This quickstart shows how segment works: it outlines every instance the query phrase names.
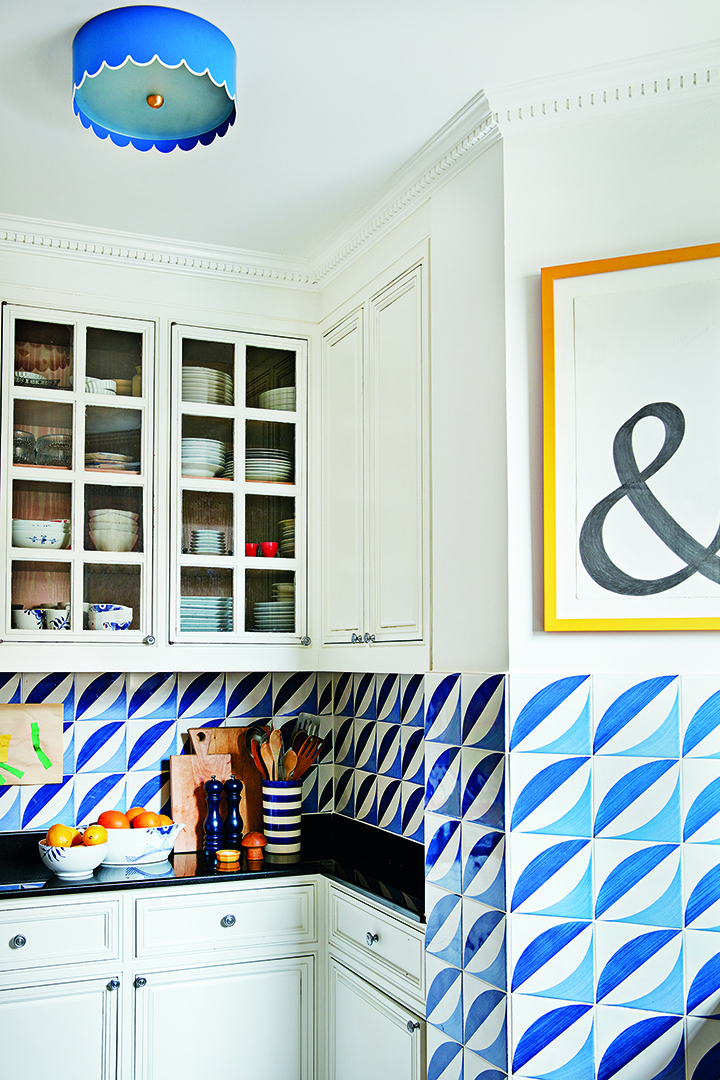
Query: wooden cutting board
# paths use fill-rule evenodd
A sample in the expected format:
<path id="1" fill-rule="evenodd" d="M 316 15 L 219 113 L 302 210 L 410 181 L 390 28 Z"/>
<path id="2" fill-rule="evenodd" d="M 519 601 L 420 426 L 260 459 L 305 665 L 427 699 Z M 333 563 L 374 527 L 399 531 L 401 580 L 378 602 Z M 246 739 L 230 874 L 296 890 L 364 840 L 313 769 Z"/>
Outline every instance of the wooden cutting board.
<path id="1" fill-rule="evenodd" d="M 232 771 L 232 759 L 230 754 L 213 755 L 174 755 L 170 757 L 170 791 L 171 813 L 173 821 L 183 823 L 186 827 L 177 835 L 174 851 L 179 852 L 196 852 L 203 849 L 203 824 L 208 811 L 203 784 L 214 775 L 219 780 L 228 779 Z"/>
<path id="2" fill-rule="evenodd" d="M 240 812 L 244 822 L 243 835 L 250 831 L 263 832 L 262 801 L 262 779 L 246 747 L 245 740 L 246 727 L 210 727 L 206 728 L 189 729 L 188 733 L 193 749 L 198 757 L 231 754 L 232 770 L 244 785 L 240 805 Z"/>

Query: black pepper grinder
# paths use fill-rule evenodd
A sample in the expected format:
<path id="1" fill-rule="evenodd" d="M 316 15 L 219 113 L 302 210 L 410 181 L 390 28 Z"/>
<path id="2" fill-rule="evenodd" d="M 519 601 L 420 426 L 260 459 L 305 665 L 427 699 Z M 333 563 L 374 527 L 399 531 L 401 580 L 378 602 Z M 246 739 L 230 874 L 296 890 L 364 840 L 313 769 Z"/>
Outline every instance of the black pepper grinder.
<path id="1" fill-rule="evenodd" d="M 225 781 L 224 788 L 226 799 L 227 809 L 223 833 L 224 843 L 227 848 L 239 850 L 239 846 L 243 831 L 243 821 L 240 815 L 239 808 L 240 799 L 243 788 L 243 783 L 233 773 L 230 778 Z"/>
<path id="2" fill-rule="evenodd" d="M 205 782 L 204 787 L 207 805 L 207 814 L 204 822 L 203 837 L 203 852 L 207 860 L 214 860 L 215 852 L 222 846 L 223 830 L 223 823 L 220 811 L 220 803 L 224 785 L 213 775 L 211 779 Z"/>

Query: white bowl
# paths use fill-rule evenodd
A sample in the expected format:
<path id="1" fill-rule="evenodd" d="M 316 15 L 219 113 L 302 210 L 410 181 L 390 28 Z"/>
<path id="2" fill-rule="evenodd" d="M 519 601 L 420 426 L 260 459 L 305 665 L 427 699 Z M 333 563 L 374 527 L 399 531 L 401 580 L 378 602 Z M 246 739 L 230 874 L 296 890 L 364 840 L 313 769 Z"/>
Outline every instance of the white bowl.
<path id="1" fill-rule="evenodd" d="M 62 529 L 57 530 L 44 528 L 36 529 L 20 529 L 13 526 L 11 536 L 12 546 L 18 548 L 30 548 L 61 549 L 69 546 L 70 540 L 70 533 Z"/>
<path id="2" fill-rule="evenodd" d="M 106 529 L 90 529 L 90 538 L 97 550 L 103 551 L 130 552 L 137 542 L 137 532 L 121 530 L 117 528 L 110 528 Z"/>
<path id="3" fill-rule="evenodd" d="M 64 847 L 51 847 L 39 840 L 38 848 L 41 859 L 46 868 L 50 870 L 61 879 L 76 879 L 89 877 L 102 862 L 106 855 L 108 844 L 99 844 L 90 846 L 80 845 L 68 848 Z"/>
<path id="4" fill-rule="evenodd" d="M 140 516 L 136 513 L 122 510 L 110 509 L 101 509 L 103 510 L 88 511 L 88 517 L 91 522 L 115 518 L 125 521 L 132 522 L 136 522 Z"/>
<path id="5" fill-rule="evenodd" d="M 115 866 L 144 865 L 161 862 L 167 859 L 173 849 L 177 835 L 184 826 L 181 822 L 166 826 L 142 829 L 108 829 L 107 851 L 102 861 L 102 866 Z"/>
<path id="6" fill-rule="evenodd" d="M 89 612 L 102 613 L 112 613 L 113 617 L 123 617 L 132 619 L 133 613 L 132 607 L 109 603 L 96 603 L 87 605 Z"/>
<path id="7" fill-rule="evenodd" d="M 110 613 L 104 615 L 90 612 L 88 618 L 88 629 L 99 631 L 117 631 L 130 629 L 132 619 L 121 618 Z"/>

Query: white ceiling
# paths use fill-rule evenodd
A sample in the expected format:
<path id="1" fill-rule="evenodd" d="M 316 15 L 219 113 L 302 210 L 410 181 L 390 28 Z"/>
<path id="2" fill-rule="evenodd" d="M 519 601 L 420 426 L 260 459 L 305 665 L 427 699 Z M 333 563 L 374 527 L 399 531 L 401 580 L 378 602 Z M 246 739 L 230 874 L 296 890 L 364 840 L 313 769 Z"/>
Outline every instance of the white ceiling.
<path id="1" fill-rule="evenodd" d="M 30 217 L 295 258 L 309 258 L 380 190 L 396 170 L 479 90 L 515 84 L 716 41 L 720 34 L 717 0 L 419 0 L 189 0 L 178 5 L 215 23 L 233 40 L 238 56 L 238 120 L 226 137 L 187 153 L 177 150 L 168 155 L 117 147 L 82 128 L 71 107 L 71 42 L 80 24 L 111 5 L 93 0 L 0 0 L 0 213 Z"/>

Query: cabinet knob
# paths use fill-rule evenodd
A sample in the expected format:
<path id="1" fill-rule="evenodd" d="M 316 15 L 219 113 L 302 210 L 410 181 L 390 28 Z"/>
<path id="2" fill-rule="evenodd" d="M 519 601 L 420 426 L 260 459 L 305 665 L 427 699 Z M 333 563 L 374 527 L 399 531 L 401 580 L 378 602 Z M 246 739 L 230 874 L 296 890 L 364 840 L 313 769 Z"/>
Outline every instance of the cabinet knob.
<path id="1" fill-rule="evenodd" d="M 108 983 L 106 987 L 108 991 L 114 991 L 120 988 L 120 980 L 116 978 L 112 978 Z"/>
<path id="2" fill-rule="evenodd" d="M 223 928 L 229 928 L 235 925 L 236 919 L 234 915 L 228 914 L 221 919 L 220 923 Z"/>
<path id="3" fill-rule="evenodd" d="M 300 643 L 302 647 L 307 647 L 311 645 L 311 638 L 306 635 L 301 638 Z"/>
<path id="4" fill-rule="evenodd" d="M 153 646 L 156 642 L 156 638 L 152 635 L 147 635 L 144 639 L 144 643 L 149 646 Z"/>
<path id="5" fill-rule="evenodd" d="M 372 934 L 371 932 L 367 932 L 366 937 L 366 944 L 370 947 L 379 940 L 379 934 Z"/>
<path id="6" fill-rule="evenodd" d="M 133 985 L 137 989 L 145 987 L 147 983 L 147 979 L 143 976 L 139 976 L 135 978 Z"/>
<path id="7" fill-rule="evenodd" d="M 12 939 L 12 947 L 19 949 L 25 946 L 27 942 L 26 936 L 19 934 Z"/>
<path id="8" fill-rule="evenodd" d="M 407 1029 L 410 1034 L 412 1034 L 421 1027 L 420 1022 L 416 1021 L 414 1022 L 409 1020 L 407 1023 Z"/>
<path id="9" fill-rule="evenodd" d="M 363 643 L 363 639 L 361 635 L 358 635 L 352 632 L 351 639 L 351 643 L 355 644 L 356 643 Z"/>
<path id="10" fill-rule="evenodd" d="M 366 631 L 363 639 L 366 644 L 368 643 L 375 642 L 375 634 L 370 634 Z"/>

